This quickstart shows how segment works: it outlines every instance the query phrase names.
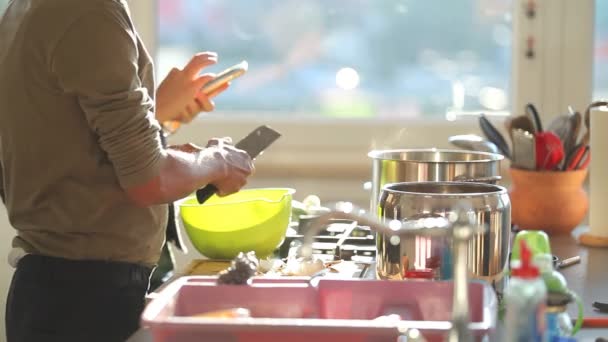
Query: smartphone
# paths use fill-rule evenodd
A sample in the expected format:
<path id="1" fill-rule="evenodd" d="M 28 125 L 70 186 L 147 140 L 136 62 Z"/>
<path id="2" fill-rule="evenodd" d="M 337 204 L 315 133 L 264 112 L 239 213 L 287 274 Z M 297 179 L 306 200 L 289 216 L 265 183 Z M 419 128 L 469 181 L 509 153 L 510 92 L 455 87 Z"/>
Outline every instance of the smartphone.
<path id="1" fill-rule="evenodd" d="M 225 70 L 218 74 L 215 78 L 204 85 L 201 89 L 202 92 L 206 94 L 210 94 L 226 83 L 231 81 L 243 75 L 248 69 L 248 61 L 243 61 Z M 173 134 L 181 125 L 181 123 L 177 121 L 170 121 L 162 123 L 164 130 L 167 134 Z"/>
<path id="2" fill-rule="evenodd" d="M 210 94 L 226 83 L 231 81 L 243 75 L 248 69 L 248 61 L 243 61 L 225 70 L 220 73 L 212 80 L 204 85 L 201 89 L 202 92 L 206 94 Z"/>

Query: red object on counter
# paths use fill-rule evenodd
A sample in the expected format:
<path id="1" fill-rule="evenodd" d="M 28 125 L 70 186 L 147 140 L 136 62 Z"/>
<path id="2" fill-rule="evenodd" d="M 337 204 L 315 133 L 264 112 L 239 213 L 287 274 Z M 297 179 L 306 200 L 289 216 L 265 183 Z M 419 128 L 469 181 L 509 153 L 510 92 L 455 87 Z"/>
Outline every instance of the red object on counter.
<path id="1" fill-rule="evenodd" d="M 409 270 L 404 273 L 404 278 L 415 279 L 434 279 L 434 273 L 432 269 L 426 268 L 427 269 Z"/>
<path id="2" fill-rule="evenodd" d="M 583 320 L 582 327 L 585 328 L 608 328 L 608 317 L 584 317 Z"/>
<path id="3" fill-rule="evenodd" d="M 537 170 L 554 170 L 564 158 L 565 155 L 562 142 L 556 134 L 550 131 L 543 131 L 535 134 L 536 156 L 536 166 Z"/>

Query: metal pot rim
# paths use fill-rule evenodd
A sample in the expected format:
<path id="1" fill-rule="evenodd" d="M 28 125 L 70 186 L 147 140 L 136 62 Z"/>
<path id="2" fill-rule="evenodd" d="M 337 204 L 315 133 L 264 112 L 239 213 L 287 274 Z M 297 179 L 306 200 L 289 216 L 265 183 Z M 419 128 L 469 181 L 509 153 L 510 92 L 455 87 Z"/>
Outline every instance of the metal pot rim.
<path id="1" fill-rule="evenodd" d="M 456 182 L 444 181 L 440 182 L 430 181 L 424 182 L 398 182 L 385 184 L 382 188 L 382 193 L 386 192 L 412 196 L 438 197 L 445 198 L 456 197 L 460 198 L 467 197 L 476 197 L 507 194 L 507 189 L 501 186 L 492 184 L 475 182 Z M 416 186 L 420 187 L 429 186 L 436 186 L 459 187 L 474 189 L 488 189 L 488 191 L 454 192 L 448 193 L 415 191 L 409 190 L 400 190 L 399 187 L 414 187 Z"/>
<path id="2" fill-rule="evenodd" d="M 431 148 L 422 148 L 420 149 L 395 149 L 373 150 L 368 153 L 368 157 L 377 160 L 390 160 L 408 163 L 435 163 L 439 164 L 448 163 L 480 163 L 495 162 L 504 160 L 504 155 L 487 152 L 463 150 Z M 422 159 L 418 160 L 406 159 L 398 158 L 396 154 L 407 153 L 410 152 L 414 152 L 427 153 L 431 152 L 447 154 L 469 154 L 487 158 L 472 160 L 455 160 L 435 161 Z"/>

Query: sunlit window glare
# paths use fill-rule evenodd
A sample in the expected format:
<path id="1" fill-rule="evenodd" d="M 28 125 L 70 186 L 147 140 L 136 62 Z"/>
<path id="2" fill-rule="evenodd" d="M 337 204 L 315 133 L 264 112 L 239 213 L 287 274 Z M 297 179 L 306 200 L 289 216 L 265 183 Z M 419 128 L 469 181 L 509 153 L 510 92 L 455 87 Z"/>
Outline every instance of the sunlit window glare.
<path id="1" fill-rule="evenodd" d="M 479 101 L 482 106 L 489 109 L 498 111 L 505 109 L 508 103 L 507 95 L 504 90 L 492 87 L 485 87 L 481 89 L 479 96 Z"/>
<path id="2" fill-rule="evenodd" d="M 343 68 L 339 70 L 336 74 L 336 84 L 338 88 L 346 90 L 350 90 L 354 89 L 359 85 L 360 79 L 358 72 L 352 68 Z"/>

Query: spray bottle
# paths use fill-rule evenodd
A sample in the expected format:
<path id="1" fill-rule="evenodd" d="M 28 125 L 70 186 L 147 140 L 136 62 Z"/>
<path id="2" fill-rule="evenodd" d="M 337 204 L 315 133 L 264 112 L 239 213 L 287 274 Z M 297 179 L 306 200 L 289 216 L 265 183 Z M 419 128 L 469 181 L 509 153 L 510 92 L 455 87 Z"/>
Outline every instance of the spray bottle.
<path id="1" fill-rule="evenodd" d="M 545 335 L 545 312 L 547 292 L 545 284 L 541 277 L 540 270 L 532 262 L 532 254 L 526 243 L 523 239 L 519 241 L 520 245 L 520 260 L 513 261 L 511 267 L 511 278 L 508 286 L 505 291 L 504 299 L 506 308 L 505 321 L 505 342 L 529 342 L 534 341 L 543 342 L 546 340 Z"/>

